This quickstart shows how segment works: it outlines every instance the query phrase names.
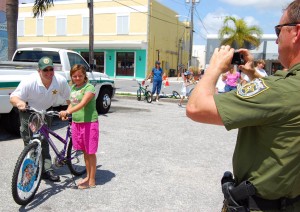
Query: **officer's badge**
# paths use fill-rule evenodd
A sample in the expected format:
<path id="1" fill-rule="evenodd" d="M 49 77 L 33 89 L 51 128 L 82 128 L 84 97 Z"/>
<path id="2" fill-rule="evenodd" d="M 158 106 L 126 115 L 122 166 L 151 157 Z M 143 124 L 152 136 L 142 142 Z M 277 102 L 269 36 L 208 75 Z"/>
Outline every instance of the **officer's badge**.
<path id="1" fill-rule="evenodd" d="M 239 97 L 246 98 L 250 98 L 262 93 L 263 92 L 270 88 L 269 87 L 265 85 L 264 80 L 259 78 L 260 79 L 256 79 L 242 86 L 238 86 L 237 90 L 237 94 Z"/>
<path id="2" fill-rule="evenodd" d="M 44 58 L 43 61 L 44 65 L 45 63 L 46 65 L 50 63 L 50 62 L 49 58 Z"/>
<path id="3" fill-rule="evenodd" d="M 52 94 L 54 95 L 58 93 L 59 92 L 55 89 L 56 90 L 52 90 Z"/>

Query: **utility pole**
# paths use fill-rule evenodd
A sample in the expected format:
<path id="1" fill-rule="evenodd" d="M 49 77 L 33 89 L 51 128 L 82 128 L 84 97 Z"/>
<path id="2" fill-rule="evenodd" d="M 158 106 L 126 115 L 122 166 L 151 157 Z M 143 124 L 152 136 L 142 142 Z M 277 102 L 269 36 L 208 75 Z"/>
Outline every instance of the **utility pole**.
<path id="1" fill-rule="evenodd" d="M 89 63 L 92 70 L 94 69 L 94 14 L 93 9 L 94 7 L 93 0 L 87 0 L 87 2 L 89 10 Z"/>
<path id="2" fill-rule="evenodd" d="M 192 1 L 191 14 L 191 24 L 190 28 L 191 26 L 190 31 L 190 41 L 189 56 L 189 66 L 193 65 L 192 64 L 192 60 L 193 46 L 193 37 L 194 27 L 194 23 L 193 18 L 194 20 L 194 14 L 195 0 L 190 0 Z"/>
<path id="3" fill-rule="evenodd" d="M 199 2 L 199 0 L 186 0 L 186 3 L 190 3 L 191 1 L 191 14 L 190 31 L 190 37 L 189 54 L 189 66 L 193 65 L 192 64 L 192 60 L 193 46 L 193 40 L 194 24 L 194 14 L 195 4 Z"/>

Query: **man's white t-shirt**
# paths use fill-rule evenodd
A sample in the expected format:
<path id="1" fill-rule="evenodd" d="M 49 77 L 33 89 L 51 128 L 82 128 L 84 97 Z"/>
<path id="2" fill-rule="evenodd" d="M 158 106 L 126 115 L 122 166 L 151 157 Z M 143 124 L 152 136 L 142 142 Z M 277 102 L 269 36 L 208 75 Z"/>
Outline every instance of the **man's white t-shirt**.
<path id="1" fill-rule="evenodd" d="M 28 102 L 28 105 L 33 107 L 38 110 L 45 110 L 51 107 L 57 102 L 59 97 L 63 98 L 64 100 L 68 100 L 70 95 L 70 88 L 65 78 L 58 74 L 54 74 L 51 85 L 48 89 L 44 86 L 41 80 L 40 76 L 38 72 L 31 74 L 20 82 L 20 83 L 16 89 L 10 96 L 15 96 L 19 97 L 22 101 Z"/>

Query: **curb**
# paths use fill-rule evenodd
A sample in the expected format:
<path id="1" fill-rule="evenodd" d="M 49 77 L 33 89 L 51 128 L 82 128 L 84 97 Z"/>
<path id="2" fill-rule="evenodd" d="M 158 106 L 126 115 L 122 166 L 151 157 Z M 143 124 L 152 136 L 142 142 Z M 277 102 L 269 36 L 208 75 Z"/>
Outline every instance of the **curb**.
<path id="1" fill-rule="evenodd" d="M 116 93 L 114 97 L 112 98 L 115 99 L 129 99 L 136 100 L 137 102 L 137 97 L 134 95 L 120 95 L 120 93 Z M 180 100 L 181 99 L 169 98 L 160 98 L 159 101 L 162 102 L 169 102 L 178 104 Z M 183 101 L 183 103 L 187 103 L 187 99 L 185 98 Z M 128 94 L 127 92 L 126 94 Z M 154 100 L 153 102 L 155 102 Z"/>

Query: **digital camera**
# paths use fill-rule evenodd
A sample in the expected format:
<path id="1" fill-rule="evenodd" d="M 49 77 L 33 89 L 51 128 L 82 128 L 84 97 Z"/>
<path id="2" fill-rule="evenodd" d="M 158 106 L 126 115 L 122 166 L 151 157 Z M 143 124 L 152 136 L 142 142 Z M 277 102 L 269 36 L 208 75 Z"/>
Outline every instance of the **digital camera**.
<path id="1" fill-rule="evenodd" d="M 240 65 L 245 64 L 245 62 L 242 54 L 238 52 L 234 52 L 233 58 L 232 59 L 231 64 L 236 65 Z"/>

